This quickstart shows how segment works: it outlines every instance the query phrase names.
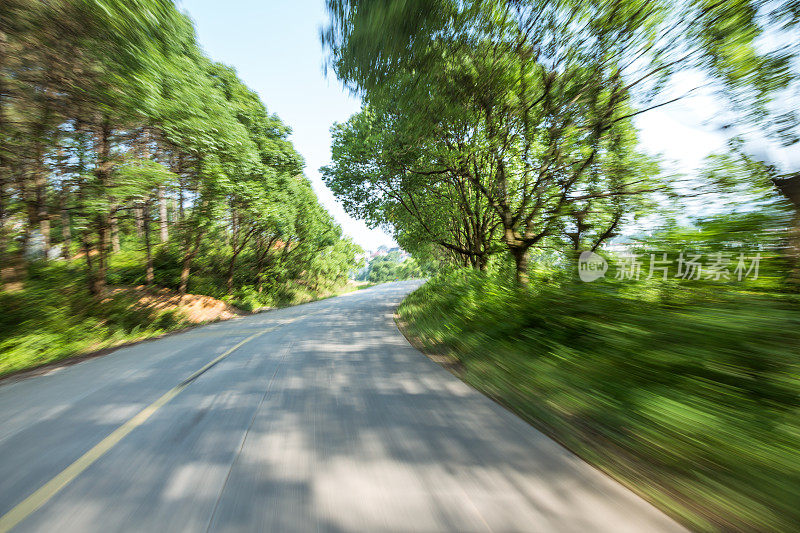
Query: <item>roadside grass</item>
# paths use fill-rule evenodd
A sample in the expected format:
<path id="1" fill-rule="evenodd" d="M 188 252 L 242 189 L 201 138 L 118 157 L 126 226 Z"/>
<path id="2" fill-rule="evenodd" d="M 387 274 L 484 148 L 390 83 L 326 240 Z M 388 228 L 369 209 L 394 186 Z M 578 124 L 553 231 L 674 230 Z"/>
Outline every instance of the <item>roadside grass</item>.
<path id="1" fill-rule="evenodd" d="M 0 291 L 0 377 L 25 370 L 129 343 L 143 340 L 191 326 L 200 325 L 197 320 L 188 320 L 176 306 L 164 309 L 143 305 L 135 290 L 110 290 L 100 299 L 89 294 L 84 268 L 80 261 L 59 261 L 48 263 L 30 263 L 23 289 L 15 291 Z M 238 287 L 234 295 L 221 298 L 225 302 L 246 313 L 299 304 L 339 295 L 358 288 L 349 284 L 316 290 L 301 285 L 288 283 L 268 293 L 261 293 L 250 287 Z M 120 254 L 112 259 L 109 280 L 117 284 L 118 289 L 142 282 L 133 254 Z M 221 284 L 212 279 L 194 279 L 190 289 L 201 294 L 204 287 L 218 296 Z"/>
<path id="2" fill-rule="evenodd" d="M 523 290 L 500 281 L 497 277 L 461 271 L 431 280 L 405 300 L 397 312 L 407 334 L 430 352 L 456 358 L 455 369 L 463 380 L 505 405 L 592 464 L 616 478 L 688 526 L 699 531 L 795 531 L 800 521 L 800 337 L 800 310 L 795 296 L 734 291 L 700 284 L 604 282 L 578 285 L 554 279 L 536 282 Z"/>
<path id="3" fill-rule="evenodd" d="M 94 298 L 88 292 L 84 275 L 78 269 L 66 264 L 59 264 L 52 266 L 34 265 L 23 289 L 15 292 L 0 292 L 0 376 L 133 341 L 149 338 L 189 325 L 183 318 L 172 310 L 156 311 L 135 305 L 137 301 L 128 294 L 110 295 L 102 299 Z"/>
<path id="4" fill-rule="evenodd" d="M 280 302 L 279 307 L 289 307 L 300 304 L 332 298 L 367 288 L 359 283 L 349 280 L 341 285 L 321 289 L 314 291 L 306 287 L 300 286 L 296 286 L 285 290 L 285 293 L 291 295 L 291 297 Z"/>

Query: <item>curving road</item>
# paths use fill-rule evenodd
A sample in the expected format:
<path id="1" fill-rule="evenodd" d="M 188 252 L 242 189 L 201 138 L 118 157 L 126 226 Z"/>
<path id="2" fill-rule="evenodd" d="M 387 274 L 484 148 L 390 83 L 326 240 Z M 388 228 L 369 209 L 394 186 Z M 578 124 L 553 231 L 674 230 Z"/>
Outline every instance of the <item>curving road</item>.
<path id="1" fill-rule="evenodd" d="M 0 530 L 57 532 L 110 531 L 272 531 L 276 532 L 347 531 L 476 531 L 609 532 L 680 531 L 678 525 L 627 490 L 595 470 L 413 349 L 395 328 L 392 311 L 418 283 L 401 281 L 335 298 L 212 325 L 127 348 L 43 375 L 0 385 Z"/>

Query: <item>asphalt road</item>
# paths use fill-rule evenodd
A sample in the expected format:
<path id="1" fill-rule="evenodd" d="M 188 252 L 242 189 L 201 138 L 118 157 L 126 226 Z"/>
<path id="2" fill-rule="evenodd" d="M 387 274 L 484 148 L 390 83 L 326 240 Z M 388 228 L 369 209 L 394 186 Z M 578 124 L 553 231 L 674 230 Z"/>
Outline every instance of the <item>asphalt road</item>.
<path id="1" fill-rule="evenodd" d="M 471 531 L 614 532 L 679 531 L 679 526 L 631 492 L 601 474 L 413 349 L 396 329 L 392 311 L 418 283 L 402 281 L 318 302 L 207 326 L 127 348 L 43 375 L 0 385 L 0 530 L 57 532 L 112 531 L 272 531 L 276 532 L 347 531 Z"/>

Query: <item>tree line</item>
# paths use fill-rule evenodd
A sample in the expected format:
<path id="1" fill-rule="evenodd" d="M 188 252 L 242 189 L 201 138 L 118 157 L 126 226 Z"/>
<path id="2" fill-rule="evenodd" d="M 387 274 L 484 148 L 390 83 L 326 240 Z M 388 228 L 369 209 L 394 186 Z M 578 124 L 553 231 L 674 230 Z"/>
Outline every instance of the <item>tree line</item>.
<path id="1" fill-rule="evenodd" d="M 24 280 L 27 264 L 36 258 L 46 262 L 60 259 L 83 263 L 89 291 L 99 296 L 109 281 L 109 265 L 120 252 L 134 254 L 137 272 L 125 281 L 172 286 L 183 293 L 191 288 L 199 259 L 224 294 L 246 285 L 258 292 L 292 280 L 316 288 L 346 279 L 358 249 L 322 207 L 302 171 L 305 164 L 288 139 L 291 130 L 237 76 L 233 69 L 208 59 L 197 45 L 192 22 L 168 0 L 133 0 L 122 2 L 99 0 L 7 0 L 0 5 L 0 246 L 5 282 Z"/>
<path id="2" fill-rule="evenodd" d="M 367 281 L 371 283 L 380 283 L 394 281 L 424 278 L 429 276 L 435 273 L 435 269 L 429 264 L 420 264 L 414 258 L 405 256 L 400 251 L 394 250 L 383 255 L 372 258 L 366 266 L 355 273 L 354 278 L 357 281 Z"/>
<path id="3" fill-rule="evenodd" d="M 680 192 L 679 184 L 660 170 L 659 161 L 640 150 L 634 118 L 687 97 L 672 82 L 679 73 L 699 73 L 716 91 L 724 111 L 743 124 L 753 124 L 791 144 L 798 118 L 790 113 L 776 114 L 770 98 L 796 81 L 796 41 L 764 51 L 763 39 L 790 32 L 799 20 L 796 3 L 695 0 L 672 2 L 653 0 L 558 1 L 372 1 L 328 0 L 330 23 L 322 32 L 330 67 L 344 84 L 363 98 L 363 109 L 346 122 L 333 126 L 332 164 L 322 169 L 326 182 L 351 214 L 391 229 L 400 245 L 416 255 L 483 270 L 492 258 L 513 260 L 516 280 L 525 285 L 531 254 L 554 252 L 574 262 L 581 250 L 595 250 L 619 234 L 624 226 Z M 791 188 L 800 183 L 800 174 L 783 175 L 762 161 L 759 170 L 744 178 L 781 194 L 800 212 Z M 796 215 L 788 249 L 796 249 L 800 217 Z M 799 258 L 794 254 L 795 272 L 800 280 Z M 731 159 L 747 157 L 740 149 Z"/>

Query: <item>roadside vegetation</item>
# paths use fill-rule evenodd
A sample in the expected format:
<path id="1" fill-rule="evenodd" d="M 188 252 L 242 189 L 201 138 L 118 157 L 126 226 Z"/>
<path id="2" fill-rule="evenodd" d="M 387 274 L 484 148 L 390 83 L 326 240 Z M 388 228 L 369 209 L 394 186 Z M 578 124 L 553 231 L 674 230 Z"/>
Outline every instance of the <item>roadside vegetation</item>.
<path id="1" fill-rule="evenodd" d="M 428 352 L 453 358 L 459 377 L 509 408 L 589 462 L 606 471 L 695 530 L 791 531 L 800 519 L 795 501 L 800 489 L 800 318 L 797 296 L 728 291 L 715 287 L 686 287 L 645 282 L 631 286 L 628 282 L 580 283 L 541 274 L 533 277 L 528 287 L 520 287 L 503 276 L 462 270 L 435 278 L 407 298 L 398 312 L 405 332 Z"/>
<path id="2" fill-rule="evenodd" d="M 190 324 L 187 320 L 173 311 L 157 312 L 147 308 L 137 308 L 136 299 L 126 295 L 115 295 L 93 301 L 86 289 L 82 273 L 58 266 L 36 265 L 28 277 L 25 289 L 12 292 L 0 292 L 0 333 L 0 376 L 68 357 L 98 350 L 130 341 L 153 337 Z"/>
<path id="3" fill-rule="evenodd" d="M 0 376 L 148 338 L 199 324 L 238 317 L 275 307 L 284 307 L 341 294 L 360 288 L 344 279 L 314 287 L 288 280 L 266 292 L 258 292 L 255 288 L 244 286 L 232 295 L 225 295 L 224 280 L 204 255 L 198 258 L 199 269 L 192 279 L 198 283 L 196 292 L 183 294 L 177 290 L 178 279 L 155 286 L 141 285 L 134 254 L 126 261 L 121 257 L 112 259 L 109 278 L 115 284 L 108 286 L 101 297 L 94 297 L 87 289 L 86 273 L 80 260 L 70 261 L 35 262 L 28 266 L 24 288 L 0 293 Z M 172 272 L 179 271 L 176 261 Z"/>
<path id="4" fill-rule="evenodd" d="M 478 389 L 506 405 L 593 464 L 615 476 L 691 528 L 701 531 L 794 531 L 800 518 L 795 502 L 800 491 L 800 301 L 800 168 L 786 149 L 800 140 L 800 127 L 791 102 L 800 85 L 796 4 L 754 0 L 725 2 L 640 0 L 576 1 L 372 1 L 328 0 L 330 23 L 322 33 L 331 68 L 345 85 L 362 97 L 362 110 L 333 128 L 332 163 L 321 170 L 328 185 L 350 214 L 392 231 L 396 240 L 419 264 L 440 272 L 402 304 L 399 314 L 406 333 L 428 351 L 450 359 L 449 367 Z M 682 175 L 668 161 L 641 148 L 638 128 L 657 109 L 667 110 L 697 91 L 716 107 L 712 117 L 696 127 L 712 128 L 729 139 L 726 149 L 708 155 L 703 167 Z"/>
<path id="5" fill-rule="evenodd" d="M 407 257 L 403 259 L 400 252 L 392 251 L 382 256 L 378 256 L 372 259 L 357 275 L 355 279 L 361 281 L 367 281 L 373 285 L 391 281 L 412 279 L 425 277 L 431 273 L 432 269 L 425 265 L 421 265 L 413 258 Z"/>
<path id="6" fill-rule="evenodd" d="M 405 299 L 398 312 L 402 331 L 425 352 L 443 358 L 459 377 L 516 413 L 598 468 L 602 469 L 695 530 L 792 531 L 800 519 L 794 496 L 800 492 L 800 297 L 788 277 L 792 259 L 781 252 L 788 212 L 730 213 L 697 220 L 691 227 L 669 226 L 632 240 L 629 252 L 645 261 L 641 275 L 631 277 L 627 255 L 603 252 L 610 264 L 605 276 L 588 283 L 578 279 L 576 265 L 563 255 L 545 253 L 536 257 L 527 286 L 514 282 L 512 260 L 494 261 L 484 272 L 474 269 L 447 269 Z M 734 262 L 727 266 L 729 276 L 678 277 L 676 263 L 668 267 L 666 280 L 662 271 L 649 272 L 647 256 L 652 252 L 658 258 L 693 254 L 709 258 L 720 250 L 734 258 L 748 249 L 760 250 L 759 274 L 738 280 Z"/>
<path id="7" fill-rule="evenodd" d="M 133 287 L 144 287 L 150 300 L 168 289 L 180 297 L 193 294 L 214 297 L 245 311 L 305 301 L 337 291 L 347 283 L 348 273 L 359 267 L 354 257 L 360 252 L 321 205 L 303 173 L 304 161 L 289 141 L 290 130 L 238 77 L 233 69 L 208 59 L 196 43 L 192 22 L 168 0 L 134 0 L 125 2 L 10 0 L 0 4 L 0 296 L 0 374 L 133 339 L 155 335 L 185 325 L 181 312 L 140 305 L 144 297 L 131 293 Z"/>

